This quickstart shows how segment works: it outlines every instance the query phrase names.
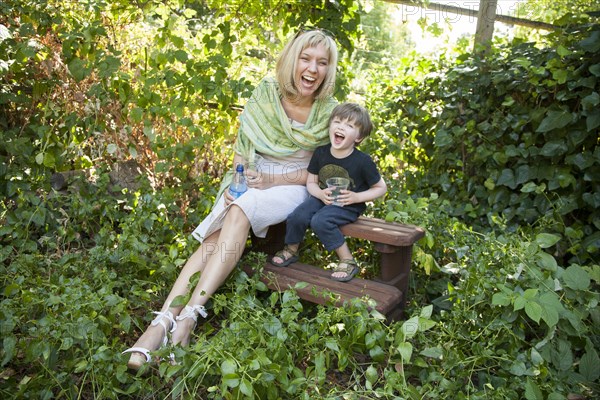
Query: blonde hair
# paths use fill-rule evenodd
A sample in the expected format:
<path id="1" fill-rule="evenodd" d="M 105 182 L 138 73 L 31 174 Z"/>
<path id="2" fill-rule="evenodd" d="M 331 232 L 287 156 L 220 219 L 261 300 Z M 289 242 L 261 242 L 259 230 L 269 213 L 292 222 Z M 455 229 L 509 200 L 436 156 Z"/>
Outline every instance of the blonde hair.
<path id="1" fill-rule="evenodd" d="M 293 39 L 286 44 L 277 61 L 276 68 L 276 77 L 281 91 L 284 96 L 288 98 L 296 98 L 299 94 L 294 77 L 300 54 L 306 49 L 322 45 L 329 54 L 329 61 L 327 74 L 316 92 L 316 99 L 322 99 L 332 95 L 335 85 L 338 55 L 337 45 L 333 39 L 321 30 L 316 29 L 308 31 L 300 31 L 295 35 Z"/>

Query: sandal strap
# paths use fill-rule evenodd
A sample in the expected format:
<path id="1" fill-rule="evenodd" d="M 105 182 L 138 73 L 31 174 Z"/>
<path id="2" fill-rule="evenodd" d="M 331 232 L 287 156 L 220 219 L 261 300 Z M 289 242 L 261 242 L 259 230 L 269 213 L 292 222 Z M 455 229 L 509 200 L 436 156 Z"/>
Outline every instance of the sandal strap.
<path id="1" fill-rule="evenodd" d="M 150 355 L 150 351 L 148 349 L 140 347 L 132 347 L 122 352 L 121 354 L 130 353 L 140 353 L 144 355 L 146 359 L 146 362 L 150 362 L 152 359 Z"/>
<path id="2" fill-rule="evenodd" d="M 206 318 L 208 314 L 207 313 L 204 306 L 200 305 L 196 305 L 190 306 L 191 305 L 186 305 L 182 312 L 176 317 L 176 320 L 180 321 L 188 318 L 192 318 L 197 323 L 197 316 L 200 315 L 204 318 Z"/>
<path id="3" fill-rule="evenodd" d="M 173 332 L 176 328 L 177 323 L 171 311 L 160 312 L 154 311 L 153 310 L 153 314 L 157 315 L 151 323 L 152 326 L 156 326 L 160 324 L 165 330 L 165 334 L 168 330 L 168 332 Z M 164 320 L 165 318 L 169 321 L 171 325 L 171 329 L 169 330 Z"/>
<path id="4" fill-rule="evenodd" d="M 171 311 L 167 311 L 163 312 L 153 311 L 156 316 L 150 325 L 155 326 L 160 325 L 164 328 L 163 347 L 168 343 L 167 333 L 170 332 L 172 333 L 176 328 L 177 324 Z M 166 318 L 169 321 L 171 325 L 170 324 L 171 329 L 169 330 L 165 321 Z"/>
<path id="5" fill-rule="evenodd" d="M 353 268 L 358 266 L 355 260 L 353 259 L 343 259 L 345 260 L 340 260 L 333 270 L 333 272 L 342 272 L 349 273 L 351 272 Z M 341 264 L 346 264 L 346 266 L 341 268 Z"/>
<path id="6" fill-rule="evenodd" d="M 274 257 L 278 257 L 285 261 L 297 255 L 298 250 L 294 251 L 292 251 L 288 245 L 285 245 L 283 249 L 275 253 Z M 286 256 L 287 253 L 290 256 Z"/>

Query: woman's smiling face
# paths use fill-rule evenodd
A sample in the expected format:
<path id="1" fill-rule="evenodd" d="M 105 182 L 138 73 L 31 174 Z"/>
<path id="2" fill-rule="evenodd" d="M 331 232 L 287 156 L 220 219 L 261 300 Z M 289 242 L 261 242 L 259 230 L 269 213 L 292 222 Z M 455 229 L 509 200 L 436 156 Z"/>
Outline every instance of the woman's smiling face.
<path id="1" fill-rule="evenodd" d="M 302 97 L 315 97 L 317 92 L 326 76 L 329 68 L 329 53 L 322 44 L 314 47 L 309 47 L 305 49 L 300 53 L 295 72 L 294 79 L 295 84 Z"/>

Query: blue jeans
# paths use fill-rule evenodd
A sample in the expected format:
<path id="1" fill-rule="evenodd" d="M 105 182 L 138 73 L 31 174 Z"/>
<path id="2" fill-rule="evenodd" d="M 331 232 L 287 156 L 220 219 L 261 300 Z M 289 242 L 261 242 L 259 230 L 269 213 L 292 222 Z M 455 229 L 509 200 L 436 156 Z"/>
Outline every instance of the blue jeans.
<path id="1" fill-rule="evenodd" d="M 323 244 L 326 250 L 329 251 L 336 249 L 343 245 L 345 241 L 344 235 L 340 231 L 339 227 L 353 222 L 357 220 L 360 214 L 357 211 L 343 207 L 331 205 L 326 205 L 317 198 L 311 196 L 297 207 L 287 218 L 285 244 L 295 244 L 303 241 L 306 231 L 310 226 Z"/>

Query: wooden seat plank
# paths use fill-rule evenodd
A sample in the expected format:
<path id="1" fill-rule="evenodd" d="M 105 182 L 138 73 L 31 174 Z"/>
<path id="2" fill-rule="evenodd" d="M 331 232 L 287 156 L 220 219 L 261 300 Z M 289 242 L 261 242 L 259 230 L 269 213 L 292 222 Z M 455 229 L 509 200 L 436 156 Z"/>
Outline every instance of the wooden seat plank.
<path id="1" fill-rule="evenodd" d="M 402 299 L 402 292 L 397 288 L 386 284 L 354 277 L 350 282 L 340 282 L 329 279 L 331 272 L 314 266 L 300 263 L 294 263 L 284 268 L 274 266 L 266 262 L 261 279 L 272 290 L 283 291 L 289 288 L 294 288 L 298 283 L 303 282 L 307 283 L 307 287 L 295 289 L 302 299 L 319 304 L 326 304 L 330 299 L 322 293 L 329 290 L 336 298 L 335 304 L 340 306 L 354 298 L 359 298 L 367 296 L 376 302 L 376 309 L 384 315 L 389 313 Z M 245 265 L 244 269 L 250 276 L 256 272 Z"/>
<path id="2" fill-rule="evenodd" d="M 369 240 L 375 242 L 396 246 L 410 246 L 425 235 L 425 231 L 421 228 L 416 226 L 389 222 L 379 219 L 374 218 L 360 217 L 356 222 L 342 226 L 340 229 L 344 235 L 357 238 Z"/>

